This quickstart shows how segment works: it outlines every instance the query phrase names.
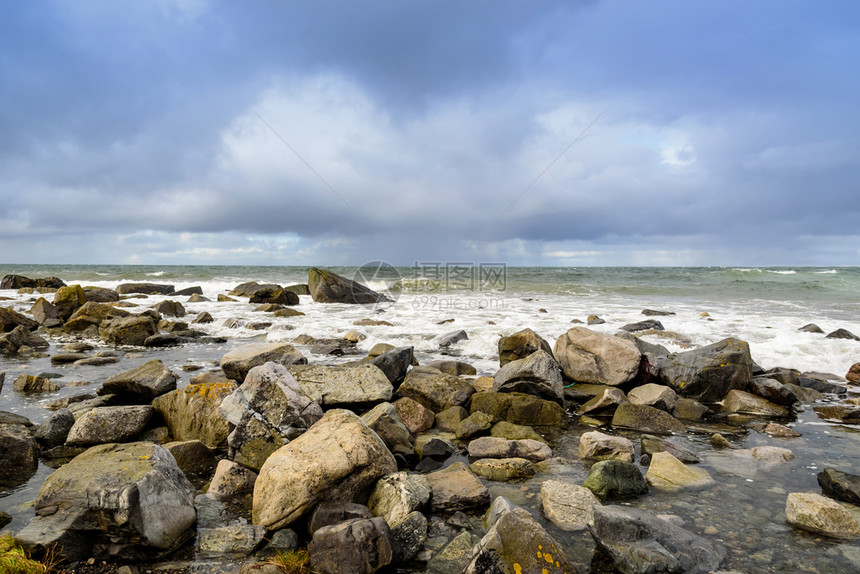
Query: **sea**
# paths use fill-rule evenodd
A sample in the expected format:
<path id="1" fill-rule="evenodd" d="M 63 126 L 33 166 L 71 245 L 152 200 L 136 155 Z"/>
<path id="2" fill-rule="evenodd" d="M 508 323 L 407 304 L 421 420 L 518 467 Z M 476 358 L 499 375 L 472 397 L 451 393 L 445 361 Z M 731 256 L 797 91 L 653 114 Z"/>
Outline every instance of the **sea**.
<path id="1" fill-rule="evenodd" d="M 141 311 L 165 299 L 179 300 L 187 311 L 186 322 L 205 311 L 213 315 L 213 323 L 192 325 L 215 337 L 225 337 L 226 343 L 190 343 L 170 349 L 119 349 L 123 359 L 117 366 L 83 367 L 50 364 L 48 355 L 58 352 L 67 340 L 53 339 L 46 355 L 39 357 L 0 357 L 0 371 L 7 374 L 0 396 L 0 409 L 21 414 L 38 424 L 51 415 L 44 404 L 76 393 L 93 392 L 107 376 L 157 357 L 179 374 L 181 387 L 202 369 L 216 368 L 221 355 L 245 342 L 293 341 L 302 333 L 318 338 L 341 337 L 351 329 L 359 333 L 358 352 L 365 353 L 378 343 L 413 346 L 420 362 L 450 357 L 475 365 L 479 375 L 492 376 L 498 368 L 498 339 L 524 328 L 532 328 L 552 345 L 559 336 L 580 322 L 599 332 L 614 333 L 627 324 L 657 319 L 664 327 L 641 336 L 676 353 L 731 337 L 748 341 L 754 361 L 763 368 L 783 367 L 843 377 L 854 362 L 860 362 L 860 341 L 826 337 L 839 328 L 860 336 L 860 267 L 509 267 L 501 263 L 419 262 L 407 267 L 373 261 L 358 267 L 324 267 L 385 294 L 391 301 L 370 305 L 321 304 L 302 294 L 297 308 L 303 316 L 277 318 L 238 296 L 232 303 L 216 300 L 244 282 L 273 283 L 283 286 L 308 282 L 308 266 L 0 265 L 0 276 L 58 277 L 67 283 L 113 288 L 125 282 L 169 283 L 177 290 L 198 286 L 209 301 L 187 302 L 187 297 L 155 296 L 128 299 Z M 797 531 L 785 523 L 784 507 L 787 492 L 820 491 L 815 476 L 825 466 L 860 475 L 860 426 L 821 420 L 808 405 L 783 422 L 804 435 L 796 439 L 774 439 L 748 428 L 720 428 L 733 444 L 728 451 L 715 451 L 708 442 L 709 430 L 676 438 L 701 454 L 701 466 L 712 474 L 718 486 L 690 493 L 650 493 L 633 504 L 674 518 L 686 527 L 727 547 L 726 569 L 747 572 L 860 572 L 860 543 L 835 541 Z M 21 529 L 33 515 L 33 501 L 40 485 L 53 470 L 42 463 L 28 483 L 0 488 L 0 509 L 13 515 L 12 530 Z M 588 469 L 577 457 L 578 436 L 591 429 L 579 425 L 552 439 L 555 455 L 573 462 L 558 471 L 558 477 L 582 484 Z M 586 533 L 562 533 L 541 519 L 584 573 L 608 571 L 591 562 L 595 546 Z M 734 450 L 766 445 L 790 448 L 796 459 L 777 467 L 764 468 L 732 455 Z M 12 382 L 19 374 L 55 373 L 62 390 L 26 398 L 13 391 Z M 540 515 L 538 479 L 525 485 L 493 483 L 489 489 Z M 28 312 L 40 294 L 4 290 L 2 305 Z M 310 346 L 296 345 L 312 363 L 336 363 L 357 358 L 314 354 Z M 441 350 L 438 338 L 463 329 L 468 338 Z M 356 321 L 370 318 L 390 325 L 355 326 Z M 821 334 L 799 330 L 808 324 L 819 325 Z M 656 316 L 643 314 L 644 309 L 666 313 Z M 848 505 L 859 520 L 860 508 Z"/>

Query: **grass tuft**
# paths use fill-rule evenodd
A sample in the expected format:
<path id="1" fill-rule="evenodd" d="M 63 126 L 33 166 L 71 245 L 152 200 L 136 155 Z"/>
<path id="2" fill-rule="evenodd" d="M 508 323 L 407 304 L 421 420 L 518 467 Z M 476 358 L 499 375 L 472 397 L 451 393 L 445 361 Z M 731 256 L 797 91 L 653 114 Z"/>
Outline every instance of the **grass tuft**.
<path id="1" fill-rule="evenodd" d="M 277 566 L 286 574 L 311 574 L 309 563 L 309 555 L 307 551 L 303 550 L 291 550 L 287 551 L 278 551 L 273 558 L 267 562 Z"/>
<path id="2" fill-rule="evenodd" d="M 47 574 L 55 571 L 58 561 L 54 548 L 51 548 L 46 554 L 42 561 L 33 560 L 30 556 L 28 552 L 15 543 L 14 537 L 8 534 L 4 534 L 0 536 L 0 574 Z"/>

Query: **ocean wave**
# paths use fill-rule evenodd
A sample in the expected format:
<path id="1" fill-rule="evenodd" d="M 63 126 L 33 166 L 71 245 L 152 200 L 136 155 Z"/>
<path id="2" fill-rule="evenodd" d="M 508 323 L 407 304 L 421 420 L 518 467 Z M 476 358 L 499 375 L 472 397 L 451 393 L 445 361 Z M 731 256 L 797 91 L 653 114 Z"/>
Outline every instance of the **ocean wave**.
<path id="1" fill-rule="evenodd" d="M 819 274 L 836 274 L 839 272 L 835 269 L 830 269 L 832 270 L 817 271 L 814 273 Z"/>
<path id="2" fill-rule="evenodd" d="M 768 270 L 767 272 L 769 273 L 785 275 L 792 275 L 798 273 L 794 270 Z"/>
<path id="3" fill-rule="evenodd" d="M 159 271 L 155 272 L 149 272 L 145 274 L 148 276 L 161 277 L 165 275 L 167 273 L 164 271 Z"/>
<path id="4" fill-rule="evenodd" d="M 753 273 L 753 272 L 757 273 L 761 273 L 764 271 L 760 268 L 733 268 L 729 270 L 731 271 L 742 272 Z"/>

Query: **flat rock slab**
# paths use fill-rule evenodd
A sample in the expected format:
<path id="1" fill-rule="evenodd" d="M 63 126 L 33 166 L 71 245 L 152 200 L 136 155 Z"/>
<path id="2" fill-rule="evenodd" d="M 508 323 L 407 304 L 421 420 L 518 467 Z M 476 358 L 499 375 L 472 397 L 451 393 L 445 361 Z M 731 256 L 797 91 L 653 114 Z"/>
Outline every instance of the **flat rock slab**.
<path id="1" fill-rule="evenodd" d="M 647 482 L 657 490 L 674 491 L 690 488 L 703 488 L 716 483 L 706 470 L 686 465 L 668 452 L 657 452 L 652 455 L 651 462 L 645 476 Z"/>
<path id="2" fill-rule="evenodd" d="M 541 486 L 540 499 L 543 513 L 553 524 L 566 531 L 576 531 L 586 529 L 588 525 L 593 519 L 593 507 L 601 503 L 589 489 L 577 484 L 554 479 L 546 480 Z"/>
<path id="3" fill-rule="evenodd" d="M 430 501 L 432 512 L 452 512 L 485 506 L 490 503 L 490 492 L 468 467 L 463 463 L 457 462 L 444 469 L 430 473 L 426 475 L 432 490 Z"/>
<path id="4" fill-rule="evenodd" d="M 854 475 L 836 470 L 837 469 L 827 468 L 817 475 L 817 480 L 823 491 L 827 495 L 846 502 L 860 505 L 860 475 Z"/>
<path id="5" fill-rule="evenodd" d="M 532 462 L 522 458 L 488 458 L 486 459 L 480 459 L 470 464 L 469 469 L 476 475 L 494 481 L 504 482 L 508 481 L 528 479 L 534 477 L 536 470 Z"/>
<path id="6" fill-rule="evenodd" d="M 376 366 L 369 364 L 352 366 L 293 365 L 288 369 L 298 382 L 305 394 L 312 400 L 323 406 L 330 406 L 387 401 L 391 399 L 394 389 L 388 377 Z"/>
<path id="7" fill-rule="evenodd" d="M 679 434 L 685 432 L 686 428 L 684 424 L 667 413 L 653 407 L 645 405 L 639 405 L 628 402 L 618 406 L 616 410 L 611 423 L 613 427 L 625 428 L 653 434 Z"/>
<path id="8" fill-rule="evenodd" d="M 629 463 L 633 461 L 635 454 L 635 448 L 633 443 L 628 439 L 605 434 L 598 431 L 592 431 L 583 434 L 580 438 L 578 450 L 578 456 L 583 459 L 604 460 L 618 460 Z"/>
<path id="9" fill-rule="evenodd" d="M 143 432 L 154 412 L 153 407 L 146 405 L 139 406 L 111 406 L 94 408 L 85 413 L 77 419 L 69 432 L 66 443 L 71 446 L 86 446 L 98 444 L 125 442 L 137 437 Z"/>
<path id="10" fill-rule="evenodd" d="M 137 367 L 109 377 L 102 386 L 98 394 L 116 394 L 136 401 L 149 402 L 156 397 L 176 389 L 177 376 L 172 372 L 159 360 L 155 359 Z"/>
<path id="11" fill-rule="evenodd" d="M 532 439 L 510 440 L 493 436 L 478 438 L 470 442 L 467 447 L 470 458 L 523 458 L 536 463 L 552 457 L 552 449 L 544 443 Z"/>
<path id="12" fill-rule="evenodd" d="M 251 343 L 235 348 L 221 357 L 221 368 L 227 377 L 236 381 L 241 384 L 250 369 L 268 362 L 274 362 L 282 365 L 307 364 L 307 359 L 291 345 L 286 343 Z"/>
<path id="13" fill-rule="evenodd" d="M 787 521 L 792 525 L 803 530 L 840 539 L 854 539 L 860 537 L 860 527 L 851 513 L 836 501 L 815 493 L 791 493 L 787 496 L 785 511 Z"/>

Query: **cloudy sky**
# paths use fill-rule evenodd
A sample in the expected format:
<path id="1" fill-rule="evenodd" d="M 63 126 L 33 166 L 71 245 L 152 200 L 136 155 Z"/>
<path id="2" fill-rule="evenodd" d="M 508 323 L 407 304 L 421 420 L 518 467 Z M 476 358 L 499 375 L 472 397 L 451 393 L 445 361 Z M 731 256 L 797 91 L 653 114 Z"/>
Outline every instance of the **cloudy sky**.
<path id="1" fill-rule="evenodd" d="M 0 263 L 293 264 L 359 264 L 376 258 L 407 265 L 420 261 L 503 261 L 511 265 L 859 265 L 860 254 L 860 5 L 854 1 L 581 1 L 231 1 L 225 0 L 65 1 L 6 2 L 0 33 Z"/>

